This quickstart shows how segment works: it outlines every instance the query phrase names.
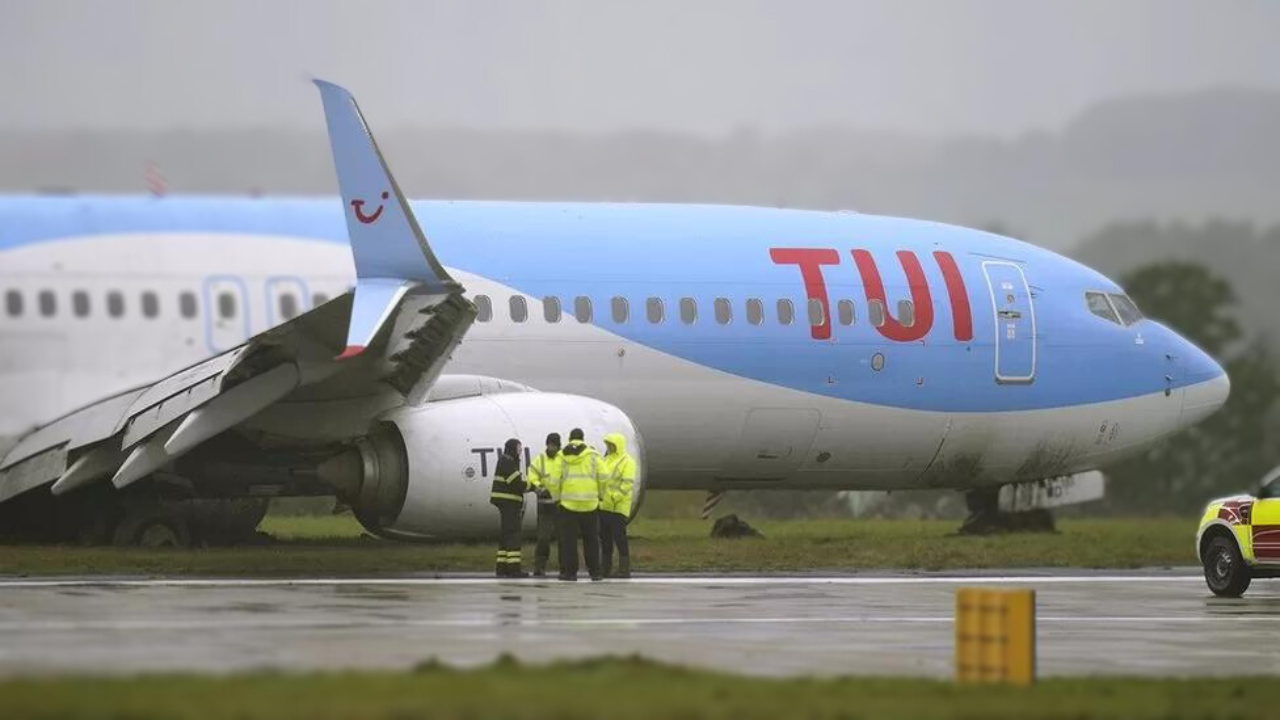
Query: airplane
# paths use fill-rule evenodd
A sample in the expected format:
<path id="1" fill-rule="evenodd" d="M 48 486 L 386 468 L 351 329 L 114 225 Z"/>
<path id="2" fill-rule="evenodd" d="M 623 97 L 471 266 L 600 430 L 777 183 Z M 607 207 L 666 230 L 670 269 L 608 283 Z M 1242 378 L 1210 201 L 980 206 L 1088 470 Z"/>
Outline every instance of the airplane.
<path id="1" fill-rule="evenodd" d="M 336 496 L 377 536 L 405 540 L 490 536 L 497 526 L 486 496 L 497 450 L 510 436 L 538 449 L 545 434 L 582 426 L 590 439 L 621 431 L 640 457 L 639 488 L 719 491 L 742 488 L 884 490 L 951 488 L 968 492 L 980 514 L 997 514 L 993 491 L 1002 486 L 1084 473 L 1140 452 L 1213 413 L 1229 396 L 1229 377 L 1212 358 L 1162 324 L 1144 317 L 1118 284 L 1073 260 L 1008 237 L 939 223 L 845 212 L 679 204 L 407 201 L 352 96 L 340 87 L 318 80 L 342 200 L 295 198 L 10 196 L 0 200 L 0 532 L 24 538 L 180 546 L 256 527 L 267 497 Z"/>

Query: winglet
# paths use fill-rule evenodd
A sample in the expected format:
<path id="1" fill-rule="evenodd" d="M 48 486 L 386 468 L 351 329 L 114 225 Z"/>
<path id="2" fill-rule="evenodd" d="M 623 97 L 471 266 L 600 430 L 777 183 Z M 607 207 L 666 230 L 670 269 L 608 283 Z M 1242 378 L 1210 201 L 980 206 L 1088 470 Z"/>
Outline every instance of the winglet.
<path id="1" fill-rule="evenodd" d="M 314 83 L 320 91 L 357 274 L 357 281 L 346 350 L 337 358 L 344 359 L 359 355 L 371 342 L 409 288 L 417 284 L 434 293 L 459 292 L 463 289 L 447 272 L 434 255 L 409 205 L 389 169 L 352 95 L 340 86 L 317 79 Z"/>

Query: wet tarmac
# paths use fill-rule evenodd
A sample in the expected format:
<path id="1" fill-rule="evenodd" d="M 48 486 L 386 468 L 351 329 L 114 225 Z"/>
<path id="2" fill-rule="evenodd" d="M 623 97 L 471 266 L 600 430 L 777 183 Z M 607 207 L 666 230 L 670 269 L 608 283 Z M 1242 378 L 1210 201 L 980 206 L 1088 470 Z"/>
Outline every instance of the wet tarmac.
<path id="1" fill-rule="evenodd" d="M 1034 588 L 1037 592 L 1039 666 L 1042 675 L 1207 675 L 1280 674 L 1280 581 L 1258 581 L 1242 600 L 1214 599 L 1192 571 L 1125 574 L 860 575 L 836 577 L 653 577 L 607 582 L 504 581 L 478 577 L 318 580 L 0 580 L 0 675 L 161 671 L 227 672 L 260 669 L 408 668 L 431 657 L 459 667 L 487 663 L 503 652 L 530 661 L 636 653 L 668 662 L 757 675 L 858 674 L 948 676 L 952 673 L 954 591 L 967 585 Z"/>

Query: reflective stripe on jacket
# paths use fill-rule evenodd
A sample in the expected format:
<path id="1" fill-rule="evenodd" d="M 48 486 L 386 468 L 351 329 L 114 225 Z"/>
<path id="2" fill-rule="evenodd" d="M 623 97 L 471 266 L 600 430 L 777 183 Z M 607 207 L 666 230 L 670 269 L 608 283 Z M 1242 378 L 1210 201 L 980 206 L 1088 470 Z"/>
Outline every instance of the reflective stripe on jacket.
<path id="1" fill-rule="evenodd" d="M 592 512 L 598 509 L 600 502 L 600 482 L 602 478 L 601 465 L 597 452 L 581 441 L 571 441 L 562 454 L 563 460 L 560 476 L 559 491 L 559 505 L 567 510 L 575 512 Z"/>
<path id="2" fill-rule="evenodd" d="M 614 445 L 617 451 L 605 455 L 602 460 L 603 468 L 603 482 L 600 509 L 630 517 L 632 507 L 634 485 L 637 475 L 637 465 L 633 457 L 627 453 L 625 437 L 618 433 L 613 433 L 605 436 L 605 441 Z"/>
<path id="3" fill-rule="evenodd" d="M 499 456 L 494 472 L 494 478 L 491 488 L 490 499 L 492 503 L 507 502 L 523 503 L 525 493 L 527 489 L 520 466 L 520 460 L 504 454 Z"/>
<path id="4" fill-rule="evenodd" d="M 545 451 L 533 459 L 529 469 L 528 485 L 534 489 L 547 491 L 547 495 L 540 493 L 537 501 L 541 504 L 554 504 L 558 502 L 560 491 L 560 479 L 563 463 L 563 455 L 558 453 L 554 458 L 548 457 Z"/>

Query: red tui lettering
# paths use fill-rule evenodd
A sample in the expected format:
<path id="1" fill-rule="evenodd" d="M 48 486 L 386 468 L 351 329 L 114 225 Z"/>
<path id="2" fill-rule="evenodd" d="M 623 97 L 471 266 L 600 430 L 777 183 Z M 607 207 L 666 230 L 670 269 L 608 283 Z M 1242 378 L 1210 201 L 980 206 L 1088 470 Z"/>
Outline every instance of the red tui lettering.
<path id="1" fill-rule="evenodd" d="M 884 286 L 874 259 L 867 250 L 855 249 L 852 253 L 863 282 L 868 302 L 879 300 L 885 307 L 885 323 L 876 329 L 887 339 L 902 342 L 909 342 L 921 339 L 931 330 L 933 322 L 933 308 L 930 290 L 919 261 L 915 254 L 909 251 L 900 251 L 896 253 L 906 275 L 915 311 L 914 323 L 908 327 L 893 318 L 888 306 Z"/>
<path id="2" fill-rule="evenodd" d="M 799 266 L 808 300 L 819 300 L 823 310 L 823 324 L 811 326 L 811 338 L 825 340 L 831 338 L 831 316 L 827 292 L 821 266 L 841 264 L 839 253 L 833 249 L 771 248 L 770 255 L 775 264 L 793 264 Z"/>

